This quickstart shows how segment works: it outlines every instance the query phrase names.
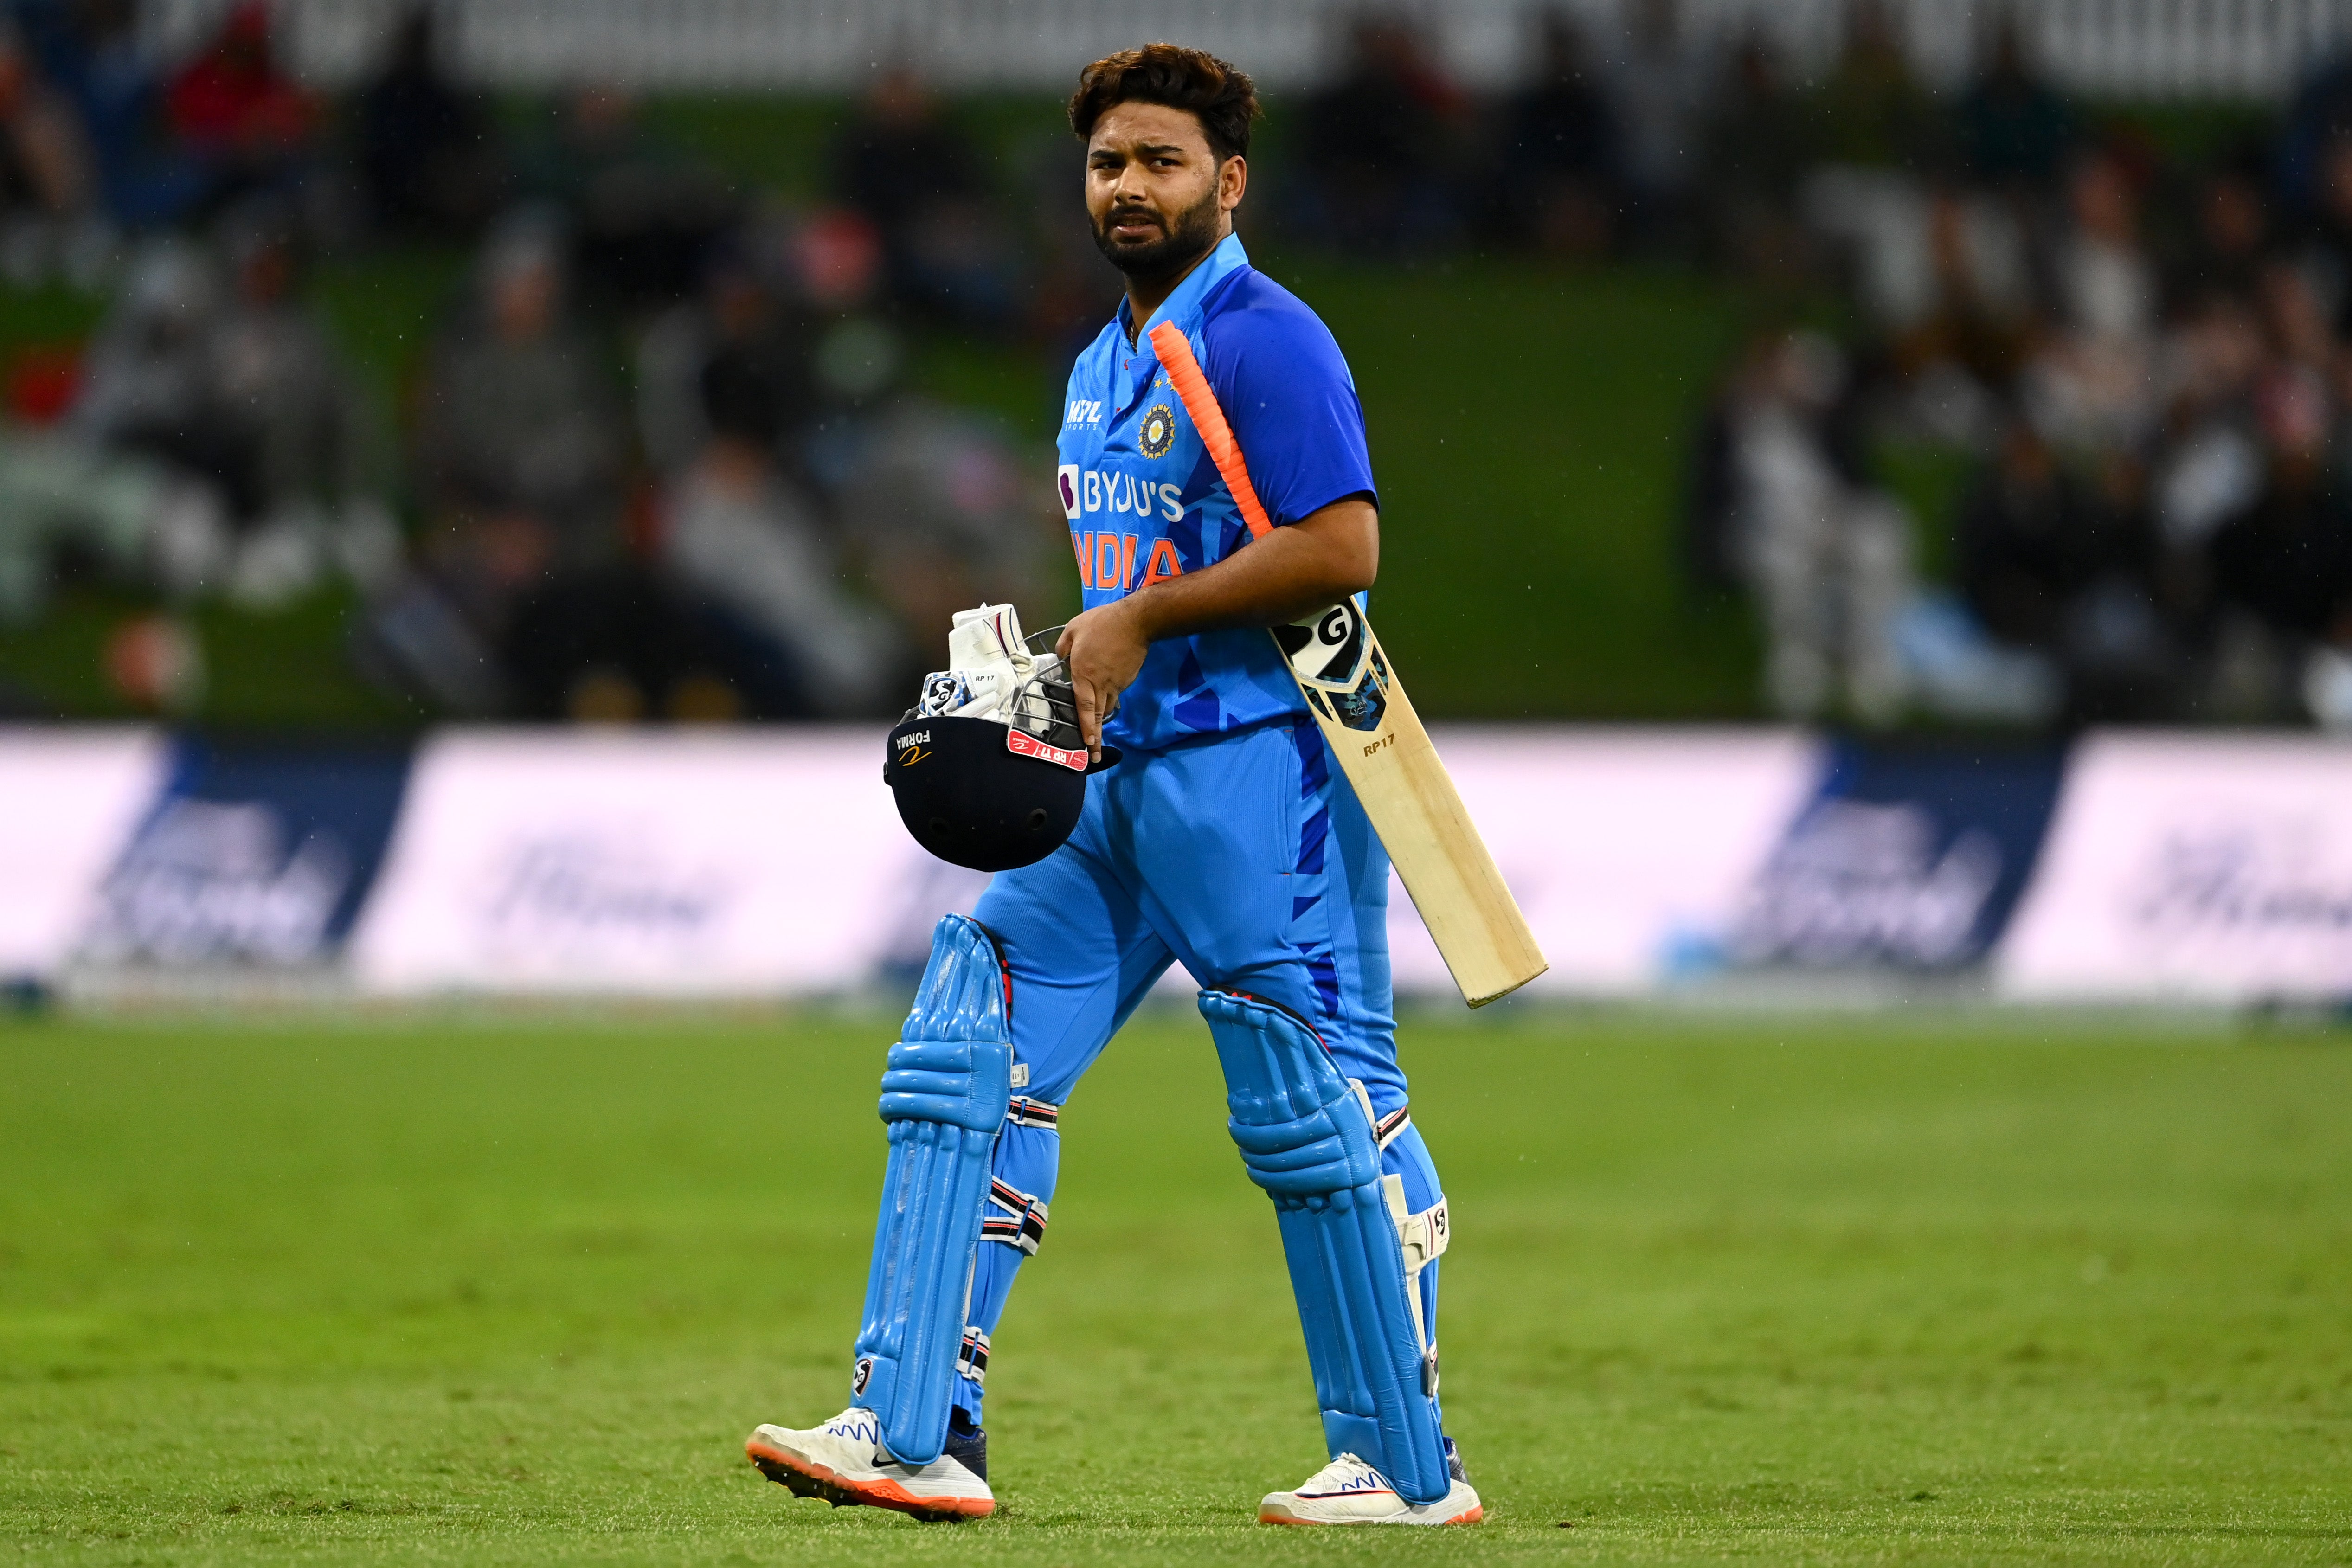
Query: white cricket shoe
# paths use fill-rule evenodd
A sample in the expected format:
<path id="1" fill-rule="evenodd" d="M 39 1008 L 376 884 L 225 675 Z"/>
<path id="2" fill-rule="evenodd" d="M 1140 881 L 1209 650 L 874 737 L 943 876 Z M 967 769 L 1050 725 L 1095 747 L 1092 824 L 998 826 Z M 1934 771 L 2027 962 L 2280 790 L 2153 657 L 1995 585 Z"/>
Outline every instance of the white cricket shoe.
<path id="1" fill-rule="evenodd" d="M 765 1476 L 799 1496 L 821 1498 L 835 1506 L 864 1505 L 888 1509 L 932 1521 L 983 1517 L 994 1511 L 993 1496 L 986 1483 L 985 1433 L 950 1433 L 946 1452 L 929 1464 L 919 1467 L 898 1462 L 883 1447 L 878 1421 L 872 1412 L 854 1406 L 814 1429 L 789 1429 L 771 1425 L 760 1425 L 746 1442 L 747 1455 Z"/>
<path id="2" fill-rule="evenodd" d="M 1433 1503 L 1413 1504 L 1400 1497 L 1381 1472 L 1350 1452 L 1341 1454 L 1294 1491 L 1271 1493 L 1260 1502 L 1259 1522 L 1293 1525 L 1390 1524 L 1422 1525 L 1472 1524 L 1483 1521 L 1483 1507 L 1448 1442 L 1450 1489 L 1444 1498 Z"/>

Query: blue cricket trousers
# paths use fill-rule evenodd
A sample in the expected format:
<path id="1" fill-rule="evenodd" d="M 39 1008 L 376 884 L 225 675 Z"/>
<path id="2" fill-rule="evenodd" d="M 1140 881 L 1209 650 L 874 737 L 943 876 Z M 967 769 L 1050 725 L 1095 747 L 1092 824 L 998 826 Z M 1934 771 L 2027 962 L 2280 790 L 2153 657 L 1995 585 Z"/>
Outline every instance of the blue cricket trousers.
<path id="1" fill-rule="evenodd" d="M 997 876 L 974 914 L 1001 942 L 1012 971 L 1014 1061 L 1028 1076 L 1016 1093 L 1059 1106 L 1172 961 L 1203 985 L 1264 996 L 1308 1020 L 1330 1048 L 1342 1075 L 1362 1080 L 1380 1117 L 1406 1103 L 1407 1084 L 1397 1060 L 1386 928 L 1390 860 L 1312 722 L 1303 717 L 1149 753 L 1129 752 L 1120 765 L 1089 778 L 1086 805 L 1071 839 L 1041 863 Z M 1008 1124 L 995 1147 L 997 1181 L 1040 1204 L 1050 1204 L 1058 1172 L 1058 1131 L 1048 1126 Z M 968 1321 L 992 1336 L 1024 1253 L 1014 1246 L 981 1246 Z M 1413 1213 L 1433 1206 L 1443 1190 L 1419 1131 L 1409 1124 L 1383 1153 L 1383 1170 L 1401 1175 Z M 1429 1263 L 1421 1280 L 1427 1334 L 1434 1344 L 1438 1262 Z M 958 1380 L 954 1402 L 978 1425 L 982 1386 L 966 1376 Z"/>

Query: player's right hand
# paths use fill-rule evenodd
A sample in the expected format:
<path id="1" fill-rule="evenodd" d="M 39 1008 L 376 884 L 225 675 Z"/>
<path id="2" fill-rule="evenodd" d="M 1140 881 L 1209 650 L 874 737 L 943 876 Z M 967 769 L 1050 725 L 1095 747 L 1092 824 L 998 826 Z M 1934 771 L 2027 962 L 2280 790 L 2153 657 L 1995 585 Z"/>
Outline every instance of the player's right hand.
<path id="1" fill-rule="evenodd" d="M 1101 724 L 1116 712 L 1120 692 L 1137 678 L 1150 644 L 1139 616 L 1134 612 L 1135 598 L 1129 597 L 1082 613 L 1067 624 L 1055 647 L 1069 671 L 1082 738 L 1093 763 L 1101 761 Z"/>

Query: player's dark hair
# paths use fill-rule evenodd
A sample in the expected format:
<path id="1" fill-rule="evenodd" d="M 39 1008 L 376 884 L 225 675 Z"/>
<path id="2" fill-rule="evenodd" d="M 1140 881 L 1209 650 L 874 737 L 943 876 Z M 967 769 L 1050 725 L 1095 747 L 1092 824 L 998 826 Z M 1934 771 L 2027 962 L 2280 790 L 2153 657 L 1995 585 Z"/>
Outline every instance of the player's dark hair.
<path id="1" fill-rule="evenodd" d="M 1079 140 L 1087 140 L 1103 114 L 1122 102 L 1153 103 L 1188 111 L 1196 117 L 1217 162 L 1247 154 L 1253 122 L 1261 112 L 1253 79 L 1228 62 L 1206 52 L 1163 42 L 1156 42 L 1106 57 L 1085 68 L 1068 104 L 1069 123 Z"/>

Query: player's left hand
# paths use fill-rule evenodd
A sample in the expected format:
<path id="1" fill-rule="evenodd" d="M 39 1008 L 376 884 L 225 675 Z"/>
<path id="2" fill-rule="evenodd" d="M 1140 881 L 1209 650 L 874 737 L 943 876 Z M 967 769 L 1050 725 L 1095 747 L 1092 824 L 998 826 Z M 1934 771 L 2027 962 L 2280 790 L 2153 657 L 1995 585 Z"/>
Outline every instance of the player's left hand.
<path id="1" fill-rule="evenodd" d="M 1116 711 L 1120 692 L 1136 679 L 1148 650 L 1150 639 L 1132 596 L 1082 613 L 1068 623 L 1055 647 L 1069 670 L 1081 734 L 1092 763 L 1101 761 L 1101 724 Z"/>

